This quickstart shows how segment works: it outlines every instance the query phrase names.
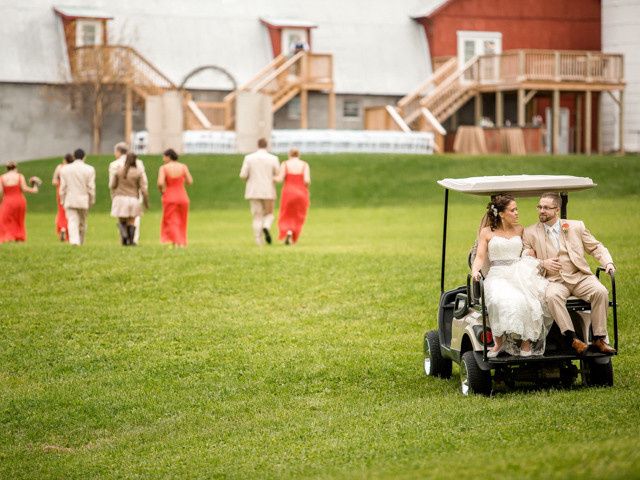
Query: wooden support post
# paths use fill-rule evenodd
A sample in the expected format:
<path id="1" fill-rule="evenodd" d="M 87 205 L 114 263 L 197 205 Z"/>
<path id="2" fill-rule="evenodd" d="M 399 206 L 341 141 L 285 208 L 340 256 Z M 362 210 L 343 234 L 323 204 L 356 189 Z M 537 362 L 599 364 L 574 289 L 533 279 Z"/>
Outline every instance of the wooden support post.
<path id="1" fill-rule="evenodd" d="M 456 110 L 451 116 L 451 130 L 453 131 L 457 130 L 458 126 L 458 113 Z"/>
<path id="2" fill-rule="evenodd" d="M 496 100 L 495 111 L 496 109 L 495 118 L 495 123 L 496 127 L 502 127 L 504 123 L 503 95 L 503 91 L 496 91 Z"/>
<path id="3" fill-rule="evenodd" d="M 301 113 L 300 120 L 301 120 L 300 125 L 300 129 L 308 129 L 308 91 L 303 88 L 300 93 L 300 115 Z"/>
<path id="4" fill-rule="evenodd" d="M 559 150 L 559 134 L 560 102 L 560 90 L 553 90 L 552 107 L 552 154 L 558 154 Z"/>
<path id="5" fill-rule="evenodd" d="M 585 93 L 585 147 L 584 151 L 586 155 L 591 155 L 592 134 L 592 99 L 591 91 L 587 90 Z"/>
<path id="6" fill-rule="evenodd" d="M 619 105 L 618 103 L 619 111 L 619 126 L 618 124 L 619 130 L 619 151 L 620 155 L 625 153 L 624 139 L 624 91 L 622 88 L 619 92 Z"/>
<path id="7" fill-rule="evenodd" d="M 328 129 L 336 129 L 336 97 L 335 93 L 332 89 L 329 93 L 328 112 Z"/>
<path id="8" fill-rule="evenodd" d="M 132 93 L 131 84 L 127 82 L 125 89 L 125 107 L 124 136 L 124 140 L 127 144 L 131 142 L 132 128 Z"/>
<path id="9" fill-rule="evenodd" d="M 526 105 L 525 100 L 525 89 L 518 89 L 517 94 L 517 123 L 519 127 L 524 127 L 526 122 L 525 119 L 525 109 Z"/>
<path id="10" fill-rule="evenodd" d="M 582 104 L 583 97 L 580 93 L 576 93 L 576 99 L 575 103 L 576 113 L 576 119 L 575 142 L 575 153 L 581 153 L 582 149 L 582 135 L 583 127 Z"/>
<path id="11" fill-rule="evenodd" d="M 475 125 L 480 127 L 481 123 L 483 114 L 482 95 L 479 91 L 475 94 L 474 101 L 475 124 Z"/>

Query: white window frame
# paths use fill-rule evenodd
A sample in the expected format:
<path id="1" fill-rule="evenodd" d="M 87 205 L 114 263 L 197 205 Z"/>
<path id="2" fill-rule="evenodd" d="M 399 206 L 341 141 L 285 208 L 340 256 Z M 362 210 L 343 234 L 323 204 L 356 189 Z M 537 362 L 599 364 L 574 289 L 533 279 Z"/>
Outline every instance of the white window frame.
<path id="1" fill-rule="evenodd" d="M 298 36 L 302 42 L 309 46 L 308 30 L 304 28 L 283 28 L 281 31 L 281 52 L 288 54 L 292 53 L 294 49 L 290 49 L 293 42 L 289 41 L 290 36 Z"/>
<path id="2" fill-rule="evenodd" d="M 502 53 L 502 32 L 477 31 L 457 31 L 457 54 L 460 69 L 466 63 L 464 57 L 464 42 L 470 40 L 475 42 L 475 51 L 477 55 L 482 53 L 482 48 L 478 48 L 482 43 L 488 40 L 491 40 L 495 42 L 496 48 L 494 53 L 498 54 Z"/>
<path id="3" fill-rule="evenodd" d="M 353 120 L 358 119 L 362 116 L 361 115 L 362 108 L 361 101 L 358 99 L 353 98 L 343 99 L 342 110 L 342 118 L 344 119 L 348 119 Z M 355 103 L 357 107 L 357 115 L 346 115 L 345 112 L 346 107 L 347 103 Z"/>
<path id="4" fill-rule="evenodd" d="M 101 20 L 85 19 L 80 19 L 76 21 L 76 47 L 102 45 L 103 41 L 103 25 Z M 95 26 L 95 42 L 90 44 L 84 43 L 83 26 L 91 25 Z"/>

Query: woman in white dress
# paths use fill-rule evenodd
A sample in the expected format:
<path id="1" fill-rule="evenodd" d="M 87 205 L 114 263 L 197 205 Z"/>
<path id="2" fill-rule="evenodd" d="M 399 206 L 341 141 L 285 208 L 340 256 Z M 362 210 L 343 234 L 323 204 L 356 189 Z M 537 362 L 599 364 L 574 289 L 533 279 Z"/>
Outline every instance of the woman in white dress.
<path id="1" fill-rule="evenodd" d="M 495 346 L 487 352 L 489 357 L 496 357 L 501 351 L 520 356 L 543 355 L 545 346 L 545 338 L 552 321 L 545 313 L 543 301 L 547 282 L 538 272 L 538 262 L 532 257 L 533 251 L 523 252 L 522 234 L 524 229 L 518 222 L 518 211 L 515 198 L 507 194 L 493 196 L 483 222 L 485 226 L 480 230 L 476 257 L 472 266 L 472 277 L 476 280 L 480 279 L 482 267 L 488 257 L 490 268 L 484 282 L 486 304 L 488 312 L 489 322 L 495 341 Z"/>

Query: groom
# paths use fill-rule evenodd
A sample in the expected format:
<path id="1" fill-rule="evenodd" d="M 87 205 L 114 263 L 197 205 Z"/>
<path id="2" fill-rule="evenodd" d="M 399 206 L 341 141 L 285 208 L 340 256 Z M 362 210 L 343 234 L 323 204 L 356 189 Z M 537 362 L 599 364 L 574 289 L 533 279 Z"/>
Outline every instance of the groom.
<path id="1" fill-rule="evenodd" d="M 591 303 L 591 317 L 593 332 L 593 346 L 602 353 L 616 353 L 614 349 L 606 343 L 607 327 L 608 292 L 591 271 L 585 257 L 585 251 L 594 257 L 608 274 L 614 272 L 615 268 L 609 251 L 597 240 L 591 234 L 582 221 L 559 219 L 561 199 L 557 193 L 544 193 L 537 204 L 539 223 L 528 227 L 524 230 L 523 239 L 524 249 L 533 249 L 540 260 L 543 273 L 550 282 L 546 290 L 545 296 L 550 312 L 567 341 L 578 354 L 583 354 L 589 346 L 577 337 L 565 301 L 571 295 Z"/>

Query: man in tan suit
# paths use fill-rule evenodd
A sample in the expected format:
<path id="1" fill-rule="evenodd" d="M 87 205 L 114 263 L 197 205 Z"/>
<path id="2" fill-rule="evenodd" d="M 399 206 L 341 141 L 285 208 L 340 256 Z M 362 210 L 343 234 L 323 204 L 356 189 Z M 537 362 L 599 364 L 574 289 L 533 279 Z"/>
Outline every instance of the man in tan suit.
<path id="1" fill-rule="evenodd" d="M 65 210 L 68 222 L 69 243 L 72 245 L 79 245 L 83 244 L 87 227 L 87 216 L 88 210 L 95 202 L 95 168 L 84 163 L 85 153 L 82 149 L 77 149 L 74 153 L 74 161 L 63 168 L 60 172 L 60 200 Z"/>
<path id="2" fill-rule="evenodd" d="M 602 353 L 612 353 L 616 351 L 606 343 L 607 325 L 608 292 L 591 271 L 585 257 L 585 252 L 593 256 L 608 273 L 614 272 L 615 268 L 609 251 L 591 234 L 582 221 L 559 219 L 561 199 L 557 193 L 546 193 L 541 196 L 538 206 L 539 223 L 526 228 L 523 235 L 524 249 L 534 249 L 544 274 L 550 282 L 545 294 L 549 310 L 564 336 L 578 354 L 584 353 L 589 346 L 577 338 L 571 319 L 566 307 L 566 300 L 571 295 L 591 303 L 591 317 L 594 341 L 593 346 Z"/>
<path id="3" fill-rule="evenodd" d="M 273 214 L 276 195 L 274 179 L 279 170 L 279 163 L 278 158 L 267 151 L 267 140 L 261 137 L 258 141 L 258 151 L 245 156 L 239 176 L 246 182 L 245 199 L 249 200 L 253 220 L 252 224 L 255 240 L 258 245 L 262 245 L 266 241 L 269 245 L 271 241 L 270 229 L 274 218 Z"/>

